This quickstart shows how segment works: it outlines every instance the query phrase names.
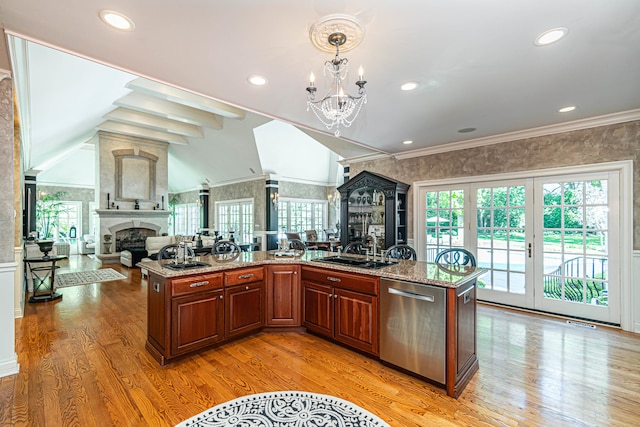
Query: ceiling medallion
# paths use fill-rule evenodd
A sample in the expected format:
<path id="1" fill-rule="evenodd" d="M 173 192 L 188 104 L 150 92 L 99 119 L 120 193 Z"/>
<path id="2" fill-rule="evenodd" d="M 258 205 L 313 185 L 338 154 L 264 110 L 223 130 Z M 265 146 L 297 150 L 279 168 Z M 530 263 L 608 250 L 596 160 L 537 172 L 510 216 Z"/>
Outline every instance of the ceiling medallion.
<path id="1" fill-rule="evenodd" d="M 347 52 L 358 46 L 364 37 L 365 31 L 363 27 L 356 18 L 348 15 L 340 14 L 332 14 L 322 18 L 310 28 L 309 36 L 313 45 L 321 51 L 333 53 L 335 50 L 335 45 L 328 43 L 329 35 L 339 33 L 346 35 L 346 41 L 340 47 L 341 52 Z"/>

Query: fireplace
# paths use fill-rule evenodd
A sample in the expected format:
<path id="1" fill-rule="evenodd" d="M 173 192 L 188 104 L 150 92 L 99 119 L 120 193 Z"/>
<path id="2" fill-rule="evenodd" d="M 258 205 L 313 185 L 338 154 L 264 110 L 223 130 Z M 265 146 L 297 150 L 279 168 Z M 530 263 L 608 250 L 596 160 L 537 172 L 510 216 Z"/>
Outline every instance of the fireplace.
<path id="1" fill-rule="evenodd" d="M 117 231 L 115 235 L 115 251 L 120 252 L 124 250 L 137 249 L 145 249 L 145 242 L 147 237 L 152 237 L 157 235 L 156 230 L 148 228 L 133 227 Z"/>

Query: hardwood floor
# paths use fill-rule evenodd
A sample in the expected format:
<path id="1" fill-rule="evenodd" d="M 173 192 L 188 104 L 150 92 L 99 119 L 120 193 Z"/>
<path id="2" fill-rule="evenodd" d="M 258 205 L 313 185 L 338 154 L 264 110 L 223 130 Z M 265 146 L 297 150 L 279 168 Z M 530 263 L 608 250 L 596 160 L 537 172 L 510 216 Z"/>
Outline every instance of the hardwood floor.
<path id="1" fill-rule="evenodd" d="M 106 265 L 123 273 L 128 279 L 61 289 L 62 301 L 26 305 L 24 318 L 16 320 L 16 345 L 21 373 L 0 379 L 0 426 L 171 426 L 214 405 L 246 394 L 279 390 L 301 390 L 333 395 L 354 402 L 395 426 L 640 426 L 640 336 L 598 326 L 595 330 L 568 325 L 562 320 L 481 305 L 478 309 L 479 371 L 458 400 L 447 397 L 443 390 L 382 365 L 376 361 L 309 334 L 291 332 L 263 333 L 160 367 L 144 349 L 146 334 L 146 280 L 141 280 L 139 270 L 118 265 Z M 60 272 L 97 267 L 88 257 L 65 264 Z"/>

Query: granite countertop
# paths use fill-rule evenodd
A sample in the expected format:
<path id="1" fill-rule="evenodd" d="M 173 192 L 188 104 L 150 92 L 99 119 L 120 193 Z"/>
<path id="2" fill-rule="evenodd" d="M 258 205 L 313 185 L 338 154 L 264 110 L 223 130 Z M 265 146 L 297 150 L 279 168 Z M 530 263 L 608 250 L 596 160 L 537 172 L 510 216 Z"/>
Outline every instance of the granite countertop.
<path id="1" fill-rule="evenodd" d="M 486 272 L 486 269 L 474 267 L 459 267 L 455 266 L 445 267 L 436 264 L 417 261 L 395 260 L 399 264 L 376 269 L 370 269 L 320 262 L 316 260 L 324 257 L 338 255 L 334 253 L 319 251 L 308 251 L 301 256 L 276 256 L 276 251 L 258 251 L 254 252 L 243 252 L 233 259 L 223 255 L 207 255 L 197 257 L 193 260 L 211 264 L 208 266 L 178 270 L 162 267 L 170 261 L 144 261 L 136 265 L 163 277 L 170 278 L 209 273 L 238 268 L 274 264 L 298 264 L 321 268 L 348 272 L 426 284 L 443 287 L 454 288 L 462 285 Z"/>

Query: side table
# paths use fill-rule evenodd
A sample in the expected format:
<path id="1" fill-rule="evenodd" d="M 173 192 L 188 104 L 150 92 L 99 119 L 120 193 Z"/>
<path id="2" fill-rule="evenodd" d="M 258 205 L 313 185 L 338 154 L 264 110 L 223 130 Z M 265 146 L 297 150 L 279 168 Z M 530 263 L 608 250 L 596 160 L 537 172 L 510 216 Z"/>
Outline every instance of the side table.
<path id="1" fill-rule="evenodd" d="M 62 298 L 62 294 L 55 292 L 55 272 L 59 267 L 55 263 L 68 257 L 65 255 L 50 256 L 35 258 L 24 258 L 24 268 L 25 280 L 30 273 L 33 283 L 33 294 L 28 301 L 32 303 L 51 301 Z"/>

